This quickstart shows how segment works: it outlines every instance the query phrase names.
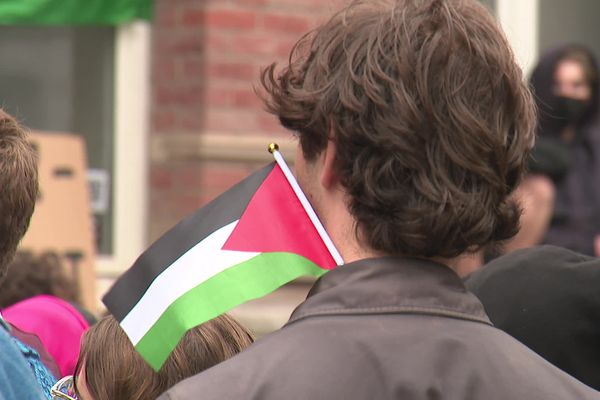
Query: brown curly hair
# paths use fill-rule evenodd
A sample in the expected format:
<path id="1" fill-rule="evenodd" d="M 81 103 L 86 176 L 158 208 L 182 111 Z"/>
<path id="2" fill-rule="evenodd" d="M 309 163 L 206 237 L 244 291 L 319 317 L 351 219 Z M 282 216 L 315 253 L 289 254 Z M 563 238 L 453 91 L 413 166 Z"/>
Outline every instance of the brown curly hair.
<path id="1" fill-rule="evenodd" d="M 505 37 L 492 16 L 474 0 L 371 0 L 353 2 L 321 26 L 301 38 L 292 51 L 288 65 L 278 73 L 275 63 L 264 70 L 261 77 L 267 109 L 278 116 L 283 126 L 297 133 L 305 157 L 309 162 L 324 150 L 329 139 L 336 143 L 336 171 L 349 195 L 349 209 L 355 219 L 357 236 L 374 250 L 396 255 L 454 257 L 466 251 L 474 251 L 487 244 L 511 238 L 518 231 L 519 207 L 508 197 L 521 180 L 525 163 L 534 140 L 535 109 L 531 96 Z"/>
<path id="2" fill-rule="evenodd" d="M 0 280 L 4 277 L 8 264 L 12 260 L 18 244 L 26 232 L 33 212 L 38 191 L 37 156 L 33 148 L 27 139 L 27 134 L 24 128 L 18 124 L 14 118 L 0 109 Z"/>
<path id="3" fill-rule="evenodd" d="M 77 303 L 79 298 L 74 279 L 68 275 L 58 254 L 51 252 L 45 252 L 40 254 L 24 251 L 18 251 L 7 269 L 6 278 L 0 284 L 0 308 L 4 308 L 26 299 L 39 295 L 52 295 L 73 303 Z"/>

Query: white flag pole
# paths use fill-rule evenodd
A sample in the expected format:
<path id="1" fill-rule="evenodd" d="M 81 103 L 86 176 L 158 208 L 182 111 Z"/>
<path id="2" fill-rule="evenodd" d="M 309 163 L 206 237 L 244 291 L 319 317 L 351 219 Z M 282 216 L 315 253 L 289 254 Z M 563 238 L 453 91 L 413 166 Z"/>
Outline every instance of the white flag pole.
<path id="1" fill-rule="evenodd" d="M 337 265 L 343 265 L 344 263 L 343 259 L 329 236 L 325 230 L 314 210 L 296 180 L 281 154 L 279 151 L 279 146 L 275 143 L 271 143 L 268 147 L 269 152 L 272 153 L 277 163 L 282 170 L 287 180 L 291 186 L 317 231 L 333 258 Z"/>

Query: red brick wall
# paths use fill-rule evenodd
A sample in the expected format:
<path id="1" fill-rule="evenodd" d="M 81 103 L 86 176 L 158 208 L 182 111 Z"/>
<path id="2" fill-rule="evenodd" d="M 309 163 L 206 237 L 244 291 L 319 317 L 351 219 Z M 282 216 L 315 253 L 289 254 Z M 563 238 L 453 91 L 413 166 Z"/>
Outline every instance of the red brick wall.
<path id="1" fill-rule="evenodd" d="M 159 138 L 162 142 L 177 141 L 183 135 L 223 134 L 230 135 L 264 135 L 282 131 L 274 117 L 265 113 L 253 90 L 256 84 L 260 68 L 274 61 L 285 61 L 292 46 L 299 37 L 329 14 L 334 9 L 336 0 L 157 0 L 153 36 L 151 124 L 151 140 Z M 150 239 L 154 238 L 182 217 L 227 188 L 247 174 L 255 166 L 218 162 L 206 162 L 194 157 L 183 159 L 169 157 L 159 160 L 150 159 Z"/>

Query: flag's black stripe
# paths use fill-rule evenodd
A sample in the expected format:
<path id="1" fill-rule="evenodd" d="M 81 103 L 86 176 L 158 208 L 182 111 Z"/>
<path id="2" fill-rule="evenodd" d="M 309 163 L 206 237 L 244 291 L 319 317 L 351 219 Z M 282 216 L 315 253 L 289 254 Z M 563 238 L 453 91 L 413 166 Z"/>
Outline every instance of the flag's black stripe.
<path id="1" fill-rule="evenodd" d="M 130 269 L 123 274 L 103 298 L 103 302 L 116 319 L 121 321 L 138 302 L 155 279 L 176 260 L 199 242 L 218 229 L 240 218 L 255 192 L 274 167 L 275 163 L 273 162 L 245 179 L 208 204 L 187 217 L 155 242 L 139 257 Z"/>

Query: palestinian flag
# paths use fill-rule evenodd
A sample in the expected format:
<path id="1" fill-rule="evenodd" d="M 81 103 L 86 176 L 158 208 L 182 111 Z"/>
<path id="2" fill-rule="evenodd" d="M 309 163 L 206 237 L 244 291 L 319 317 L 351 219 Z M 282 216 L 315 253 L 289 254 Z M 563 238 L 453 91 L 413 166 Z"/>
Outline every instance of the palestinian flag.
<path id="1" fill-rule="evenodd" d="M 102 300 L 119 322 L 136 348 L 154 369 L 158 370 L 187 330 L 211 319 L 249 300 L 263 296 L 296 278 L 304 275 L 319 276 L 343 262 L 310 207 L 303 194 L 297 195 L 299 188 L 286 166 L 272 163 L 244 180 L 181 222 L 147 249 L 134 264 L 114 285 Z"/>

